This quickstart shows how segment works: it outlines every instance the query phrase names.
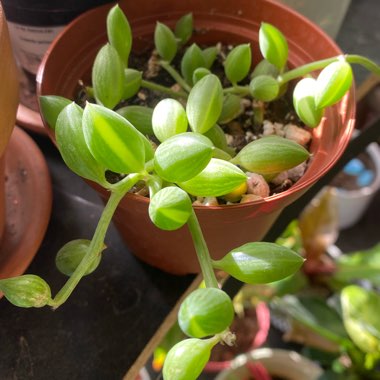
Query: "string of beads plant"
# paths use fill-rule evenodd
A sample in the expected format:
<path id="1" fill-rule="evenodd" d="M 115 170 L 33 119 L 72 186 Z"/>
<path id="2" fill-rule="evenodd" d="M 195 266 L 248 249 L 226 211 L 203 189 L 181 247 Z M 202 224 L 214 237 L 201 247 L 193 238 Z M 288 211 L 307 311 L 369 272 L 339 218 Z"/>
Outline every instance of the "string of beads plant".
<path id="1" fill-rule="evenodd" d="M 56 309 L 66 301 L 82 278 L 94 271 L 100 262 L 107 230 L 119 202 L 137 184 L 146 186 L 150 196 L 149 215 L 156 227 L 166 230 L 174 230 L 188 224 L 206 287 L 194 291 L 183 301 L 178 317 L 181 328 L 190 337 L 171 348 L 164 364 L 163 375 L 166 380 L 197 379 L 209 358 L 211 350 L 217 343 L 234 344 L 234 334 L 229 329 L 234 313 L 231 299 L 219 286 L 214 270 L 221 270 L 245 283 L 269 283 L 289 276 L 300 268 L 304 259 L 294 251 L 272 243 L 258 242 L 247 243 L 229 252 L 220 260 L 212 260 L 192 204 L 197 197 L 208 198 L 240 199 L 250 186 L 250 178 L 254 175 L 269 181 L 279 174 L 296 167 L 310 158 L 309 150 L 294 141 L 278 136 L 267 136 L 250 142 L 237 153 L 227 143 L 220 121 L 237 119 L 243 112 L 242 102 L 248 99 L 254 106 L 253 117 L 256 123 L 261 123 L 269 103 L 284 96 L 289 82 L 299 78 L 293 93 L 294 109 L 301 121 L 309 128 L 317 127 L 326 108 L 341 100 L 353 82 L 350 63 L 359 63 L 380 75 L 380 67 L 366 58 L 354 55 L 334 57 L 287 70 L 288 46 L 284 35 L 273 25 L 262 23 L 259 34 L 259 43 L 263 60 L 251 71 L 252 61 L 250 44 L 242 44 L 232 48 L 223 61 L 224 74 L 230 85 L 225 87 L 212 70 L 219 51 L 217 46 L 202 48 L 195 44 L 185 48 L 193 33 L 193 19 L 190 13 L 179 19 L 174 31 L 158 21 L 154 34 L 154 43 L 157 54 L 157 64 L 175 80 L 176 87 L 166 87 L 143 78 L 141 71 L 128 67 L 132 44 L 132 32 L 125 14 L 117 5 L 110 10 L 107 20 L 108 41 L 98 52 L 92 71 L 92 85 L 85 90 L 93 100 L 82 107 L 71 100 L 52 95 L 40 98 L 43 117 L 54 131 L 57 145 L 64 161 L 74 173 L 107 189 L 110 195 L 92 238 L 71 241 L 61 248 L 56 257 L 57 268 L 70 278 L 53 298 L 49 285 L 40 277 L 29 274 L 0 281 L 0 289 L 9 301 L 19 307 L 38 307 L 49 306 Z M 164 98 L 153 108 L 129 104 L 141 88 L 161 93 Z M 184 50 L 178 69 L 172 64 L 178 52 Z M 110 173 L 117 173 L 117 181 L 109 181 Z M 322 70 L 317 77 L 310 76 L 315 70 Z"/>

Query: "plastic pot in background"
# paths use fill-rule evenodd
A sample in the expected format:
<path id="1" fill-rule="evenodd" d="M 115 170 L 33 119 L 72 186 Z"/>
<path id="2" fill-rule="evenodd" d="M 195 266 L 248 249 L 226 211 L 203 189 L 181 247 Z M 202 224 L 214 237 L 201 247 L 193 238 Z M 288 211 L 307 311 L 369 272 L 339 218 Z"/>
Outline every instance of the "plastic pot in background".
<path id="1" fill-rule="evenodd" d="M 335 187 L 334 196 L 337 205 L 338 223 L 339 230 L 349 228 L 355 225 L 365 213 L 380 187 L 380 149 L 378 143 L 372 143 L 367 147 L 366 152 L 373 163 L 373 173 L 374 177 L 372 182 L 357 189 L 351 190 Z"/>
<path id="2" fill-rule="evenodd" d="M 235 358 L 231 368 L 221 372 L 216 378 L 216 380 L 243 379 L 247 379 L 250 374 L 249 365 L 246 363 L 259 363 L 264 366 L 264 367 L 271 376 L 275 376 L 289 380 L 317 380 L 322 373 L 322 369 L 317 365 L 308 359 L 300 355 L 294 351 L 289 351 L 280 349 L 260 348 L 259 349 L 253 350 L 246 354 L 241 355 Z"/>
<path id="3" fill-rule="evenodd" d="M 341 51 L 334 42 L 318 27 L 288 7 L 269 0 L 237 0 L 232 10 L 230 1 L 212 0 L 208 1 L 194 0 L 183 2 L 168 0 L 155 1 L 147 0 L 142 3 L 125 1 L 119 3 L 126 13 L 131 25 L 134 36 L 133 52 L 140 52 L 152 46 L 154 29 L 157 19 L 173 27 L 176 20 L 185 13 L 193 12 L 197 32 L 195 39 L 200 45 L 215 44 L 221 41 L 226 44 L 251 43 L 253 54 L 257 62 L 260 55 L 258 47 L 258 30 L 262 21 L 272 23 L 280 29 L 288 39 L 290 65 L 295 66 L 315 60 L 338 55 Z M 288 190 L 265 199 L 245 204 L 210 207 L 194 207 L 213 258 L 220 258 L 230 250 L 247 242 L 261 240 L 284 208 L 297 199 L 331 167 L 342 153 L 348 142 L 354 125 L 355 101 L 351 90 L 341 103 L 328 110 L 320 126 L 313 130 L 313 141 L 311 147 L 313 157 L 304 176 Z M 105 19 L 110 6 L 107 5 L 87 12 L 71 23 L 51 46 L 44 58 L 37 76 L 38 95 L 59 95 L 73 99 L 78 89 L 78 79 L 90 84 L 91 69 L 96 53 L 106 40 Z M 174 232 L 158 230 L 151 222 L 148 215 L 149 199 L 133 194 L 128 194 L 119 205 L 114 218 L 115 223 L 132 252 L 144 261 L 171 273 L 182 274 L 200 271 L 187 226 Z M 104 198 L 108 196 L 107 192 L 98 189 Z M 49 131 L 50 136 L 54 139 L 53 133 Z"/>

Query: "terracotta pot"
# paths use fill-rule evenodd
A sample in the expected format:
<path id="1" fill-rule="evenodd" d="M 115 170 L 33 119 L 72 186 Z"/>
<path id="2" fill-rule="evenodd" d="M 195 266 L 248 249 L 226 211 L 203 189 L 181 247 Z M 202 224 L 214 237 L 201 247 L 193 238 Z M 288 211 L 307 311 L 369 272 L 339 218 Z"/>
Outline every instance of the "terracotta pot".
<path id="1" fill-rule="evenodd" d="M 258 29 L 262 21 L 270 22 L 282 30 L 288 39 L 290 52 L 289 61 L 292 66 L 339 54 L 340 50 L 324 32 L 309 21 L 287 7 L 270 0 L 238 0 L 232 9 L 229 0 L 215 0 L 209 1 L 195 0 L 180 2 L 167 0 L 157 1 L 150 0 L 143 3 L 126 1 L 121 1 L 120 5 L 125 11 L 133 29 L 135 52 L 151 46 L 155 22 L 159 20 L 173 26 L 176 20 L 186 12 L 193 11 L 197 33 L 195 39 L 199 44 L 214 44 L 220 41 L 231 44 L 251 42 L 254 57 L 258 60 Z M 313 131 L 312 159 L 305 175 L 289 190 L 263 200 L 241 205 L 195 208 L 213 258 L 220 258 L 231 249 L 247 242 L 262 239 L 282 210 L 298 198 L 330 168 L 341 154 L 349 140 L 354 122 L 354 98 L 352 90 L 340 105 L 329 109 L 321 125 Z M 105 30 L 105 21 L 109 5 L 84 14 L 70 24 L 50 48 L 44 58 L 37 76 L 38 93 L 44 95 L 60 95 L 70 98 L 74 98 L 79 78 L 89 82 L 92 63 L 97 52 L 106 39 Z M 148 199 L 130 193 L 124 199 L 117 211 L 114 220 L 131 251 L 143 260 L 166 271 L 179 274 L 197 272 L 199 268 L 187 227 L 171 233 L 162 231 L 153 226 L 148 216 Z"/>
<path id="2" fill-rule="evenodd" d="M 260 348 L 252 351 L 246 354 L 238 356 L 234 361 L 231 369 L 226 370 L 220 373 L 216 378 L 216 380 L 225 380 L 233 378 L 240 379 L 246 379 L 250 374 L 247 364 L 248 362 L 253 363 L 259 362 L 263 365 L 270 375 L 289 380 L 317 380 L 322 374 L 321 368 L 311 361 L 295 352 L 280 349 Z"/>
<path id="3" fill-rule="evenodd" d="M 0 119 L 0 239 L 2 236 L 5 223 L 5 197 L 4 193 L 5 185 L 5 166 L 4 153 L 9 141 L 15 123 L 17 106 L 18 106 L 18 74 L 11 47 L 9 35 L 5 18 L 1 4 L 0 5 L 0 47 L 1 51 L 0 70 L 0 81 L 1 85 L 0 90 L 0 108 L 1 112 Z"/>
<path id="4" fill-rule="evenodd" d="M 43 239 L 50 217 L 52 195 L 50 177 L 44 157 L 38 147 L 28 135 L 18 128 L 14 128 L 18 103 L 18 93 L 19 83 L 18 72 L 14 61 L 7 28 L 0 2 L 0 47 L 1 51 L 0 70 L 0 174 L 0 279 L 17 276 L 23 273 L 36 253 Z"/>

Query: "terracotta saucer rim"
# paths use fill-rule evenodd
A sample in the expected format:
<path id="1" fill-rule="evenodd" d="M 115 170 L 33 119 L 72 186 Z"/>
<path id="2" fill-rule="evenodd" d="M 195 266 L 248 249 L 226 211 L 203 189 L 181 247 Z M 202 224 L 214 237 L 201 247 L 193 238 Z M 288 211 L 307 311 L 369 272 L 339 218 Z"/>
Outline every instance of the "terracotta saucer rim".
<path id="1" fill-rule="evenodd" d="M 17 111 L 16 120 L 16 124 L 26 129 L 39 134 L 46 135 L 47 133 L 40 115 L 38 112 L 28 107 L 21 103 L 20 102 Z"/>
<path id="2" fill-rule="evenodd" d="M 44 238 L 50 219 L 52 204 L 52 185 L 49 170 L 44 156 L 39 148 L 32 138 L 20 128 L 15 127 L 8 145 L 5 155 L 5 172 L 6 178 L 5 185 L 6 207 L 5 211 L 6 215 L 4 234 L 0 244 L 0 278 L 6 278 L 20 275 L 24 273 L 37 253 Z M 15 178 L 21 174 L 10 169 L 16 166 L 22 168 L 28 176 L 26 180 Z M 22 220 L 22 223 L 14 223 L 14 219 Z"/>

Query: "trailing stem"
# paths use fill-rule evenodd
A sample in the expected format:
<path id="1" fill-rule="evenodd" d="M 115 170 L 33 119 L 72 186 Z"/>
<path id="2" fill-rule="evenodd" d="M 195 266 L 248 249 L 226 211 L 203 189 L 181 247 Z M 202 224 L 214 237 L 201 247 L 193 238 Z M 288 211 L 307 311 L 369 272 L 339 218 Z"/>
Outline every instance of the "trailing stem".
<path id="1" fill-rule="evenodd" d="M 73 291 L 97 255 L 99 255 L 103 249 L 105 236 L 115 211 L 121 200 L 129 189 L 143 176 L 139 174 L 126 177 L 123 181 L 118 183 L 119 186 L 112 191 L 109 199 L 103 211 L 86 254 L 74 272 L 56 295 L 53 300 L 49 302 L 49 305 L 56 309 L 66 301 Z"/>
<path id="2" fill-rule="evenodd" d="M 192 213 L 187 223 L 190 231 L 199 262 L 204 279 L 205 283 L 207 287 L 213 287 L 218 288 L 218 284 L 213 268 L 208 248 L 206 243 L 196 215 L 193 209 Z"/>

